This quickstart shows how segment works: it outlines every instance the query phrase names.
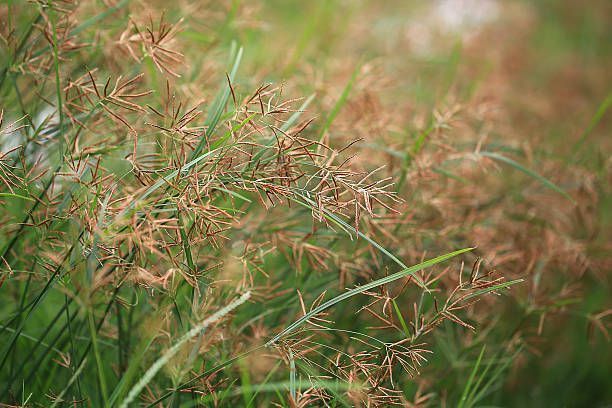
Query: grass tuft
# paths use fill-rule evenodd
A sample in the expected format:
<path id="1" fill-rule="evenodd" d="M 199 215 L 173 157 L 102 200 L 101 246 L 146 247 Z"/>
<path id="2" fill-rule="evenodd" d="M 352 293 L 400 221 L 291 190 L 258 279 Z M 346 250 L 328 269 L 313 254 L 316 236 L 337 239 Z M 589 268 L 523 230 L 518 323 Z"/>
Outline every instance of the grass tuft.
<path id="1" fill-rule="evenodd" d="M 539 3 L 489 1 L 472 14 L 452 0 L 442 2 L 298 1 L 88 1 L 6 1 L 0 5 L 0 405 L 14 407 L 213 407 L 560 406 L 604 406 L 612 399 L 606 380 L 612 376 L 610 278 L 611 265 L 610 94 L 607 72 L 612 56 L 603 2 L 579 9 L 569 0 Z"/>

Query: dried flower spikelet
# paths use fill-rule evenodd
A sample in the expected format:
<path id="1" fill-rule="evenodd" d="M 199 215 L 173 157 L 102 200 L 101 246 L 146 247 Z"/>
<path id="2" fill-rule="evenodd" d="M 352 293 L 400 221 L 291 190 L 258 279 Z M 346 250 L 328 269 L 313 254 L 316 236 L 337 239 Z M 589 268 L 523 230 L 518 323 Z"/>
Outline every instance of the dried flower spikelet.
<path id="1" fill-rule="evenodd" d="M 153 18 L 150 14 L 149 20 L 146 26 L 140 26 L 134 19 L 130 18 L 130 26 L 124 30 L 119 39 L 118 43 L 126 53 L 132 57 L 135 61 L 140 62 L 144 57 L 149 57 L 160 72 L 165 72 L 176 78 L 180 77 L 180 74 L 176 72 L 176 67 L 185 65 L 183 54 L 173 49 L 176 45 L 175 36 L 181 30 L 180 26 L 183 20 L 181 19 L 173 25 L 169 24 L 164 21 L 165 17 L 165 13 L 161 13 L 158 23 L 153 22 Z"/>

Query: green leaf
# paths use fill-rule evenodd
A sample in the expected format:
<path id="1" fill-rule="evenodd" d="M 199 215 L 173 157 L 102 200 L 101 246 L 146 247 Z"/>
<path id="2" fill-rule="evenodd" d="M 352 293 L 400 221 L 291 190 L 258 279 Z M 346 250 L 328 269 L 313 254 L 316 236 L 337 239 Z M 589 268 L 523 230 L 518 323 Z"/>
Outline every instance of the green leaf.
<path id="1" fill-rule="evenodd" d="M 407 338 L 411 337 L 409 330 L 407 326 L 395 299 L 392 299 L 392 303 L 400 321 L 403 331 Z"/>
<path id="2" fill-rule="evenodd" d="M 524 281 L 524 279 L 518 279 L 502 283 L 488 288 L 477 291 L 469 295 L 464 298 L 466 300 L 484 294 L 493 292 L 513 285 Z"/>
<path id="3" fill-rule="evenodd" d="M 573 198 L 569 195 L 562 189 L 549 180 L 543 177 L 531 170 L 525 167 L 519 163 L 509 158 L 493 152 L 479 152 L 474 154 L 478 155 L 488 157 L 505 163 L 519 170 L 542 183 L 543 184 L 561 194 L 571 202 L 574 203 Z"/>
<path id="4" fill-rule="evenodd" d="M 584 143 L 606 112 L 612 103 L 612 93 L 610 93 L 602 103 L 599 108 L 589 125 L 589 126 L 582 135 L 580 139 L 573 147 L 570 156 L 566 159 L 566 164 L 570 163 L 574 157 L 582 147 Z"/>
<path id="5" fill-rule="evenodd" d="M 23 196 L 21 195 L 9 193 L 0 193 L 0 197 L 4 196 L 9 197 L 19 198 L 22 199 L 32 201 L 36 201 L 30 197 Z"/>
<path id="6" fill-rule="evenodd" d="M 205 122 L 206 131 L 192 155 L 192 159 L 198 156 L 202 150 L 207 140 L 213 133 L 223 113 L 231 91 L 230 85 L 225 78 L 224 83 L 218 93 L 212 105 L 209 109 Z M 243 53 L 243 48 L 241 47 L 236 54 L 233 60 L 231 72 L 229 75 L 230 81 L 233 81 L 241 61 Z M 235 48 L 234 43 L 233 46 Z"/>
<path id="7" fill-rule="evenodd" d="M 309 319 L 334 305 L 363 292 L 394 281 L 407 276 L 413 276 L 416 272 L 444 261 L 460 254 L 470 251 L 475 248 L 467 248 L 456 251 L 431 259 L 388 276 L 350 290 L 333 298 L 317 307 L 297 320 L 266 343 L 267 346 L 271 346 L 284 336 L 290 333 L 308 321 Z"/>
<path id="8" fill-rule="evenodd" d="M 471 386 L 479 367 L 487 345 L 482 345 L 481 351 L 472 371 L 465 386 L 457 408 L 463 408 L 468 396 Z"/>
<path id="9" fill-rule="evenodd" d="M 434 167 L 433 170 L 438 173 L 445 176 L 456 180 L 465 184 L 472 184 L 472 182 L 468 180 L 454 174 L 439 167 Z"/>
<path id="10" fill-rule="evenodd" d="M 280 128 L 282 131 L 286 131 L 290 129 L 290 128 L 303 113 L 310 104 L 315 97 L 316 95 L 315 94 L 311 94 L 302 104 L 298 110 L 293 113 L 290 117 Z"/>
<path id="11" fill-rule="evenodd" d="M 130 363 L 126 371 L 122 376 L 121 379 L 115 388 L 109 399 L 109 405 L 114 406 L 116 401 L 122 398 L 127 390 L 127 387 L 130 383 L 132 379 L 135 375 L 146 353 L 155 339 L 155 336 L 151 336 L 139 353 L 135 357 L 131 359 Z"/>
<path id="12" fill-rule="evenodd" d="M 321 130 L 318 139 L 320 143 L 323 139 L 328 129 L 331 125 L 334 120 L 345 102 L 352 87 L 359 72 L 361 67 L 361 62 L 356 67 L 349 81 L 343 91 L 339 99 L 336 103 L 331 113 L 322 129 Z"/>
<path id="13" fill-rule="evenodd" d="M 521 345 L 514 353 L 513 355 L 509 357 L 499 366 L 497 368 L 493 374 L 485 384 L 480 388 L 480 384 L 485 377 L 493 363 L 494 359 L 491 360 L 482 374 L 474 388 L 470 394 L 467 405 L 470 408 L 481 399 L 485 396 L 485 394 L 490 388 L 501 374 L 514 360 L 518 354 L 522 351 L 523 345 Z M 477 390 L 477 392 L 474 396 L 474 394 Z"/>

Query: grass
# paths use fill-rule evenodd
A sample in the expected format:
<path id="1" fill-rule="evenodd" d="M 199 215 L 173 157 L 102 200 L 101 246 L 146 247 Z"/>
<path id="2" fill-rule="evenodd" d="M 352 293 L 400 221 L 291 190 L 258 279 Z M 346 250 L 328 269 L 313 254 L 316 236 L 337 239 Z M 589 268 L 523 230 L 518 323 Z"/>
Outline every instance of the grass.
<path id="1" fill-rule="evenodd" d="M 13 1 L 0 5 L 0 404 L 11 407 L 372 406 L 602 406 L 611 404 L 610 292 L 612 192 L 610 188 L 610 87 L 608 71 L 612 56 L 604 0 L 577 11 L 571 1 L 488 3 L 481 14 L 448 13 L 452 2 L 290 1 L 131 2 Z"/>

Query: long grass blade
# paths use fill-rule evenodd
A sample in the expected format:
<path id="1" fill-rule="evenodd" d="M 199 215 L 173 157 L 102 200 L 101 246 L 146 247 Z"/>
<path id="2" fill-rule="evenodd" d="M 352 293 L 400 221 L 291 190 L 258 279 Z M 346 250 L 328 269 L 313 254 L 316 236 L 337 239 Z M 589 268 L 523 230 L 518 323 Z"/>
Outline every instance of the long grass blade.
<path id="1" fill-rule="evenodd" d="M 57 101 L 59 120 L 59 125 L 60 133 L 58 138 L 60 149 L 60 162 L 63 162 L 63 155 L 61 155 L 63 148 L 63 138 L 60 130 L 63 129 L 64 115 L 62 97 L 61 78 L 59 68 L 59 61 L 57 37 L 55 19 L 55 13 L 52 1 L 48 1 L 49 8 L 49 12 L 52 28 L 52 44 L 54 60 L 54 64 L 56 79 Z"/>
<path id="2" fill-rule="evenodd" d="M 609 108 L 612 103 L 612 93 L 609 93 L 605 99 L 599 107 L 596 113 L 590 123 L 588 127 L 573 147 L 570 154 L 566 160 L 566 164 L 571 163 L 575 156 L 582 148 L 586 140 L 595 128 Z"/>
<path id="3" fill-rule="evenodd" d="M 288 131 L 291 127 L 299 118 L 304 112 L 310 104 L 315 98 L 316 94 L 311 94 L 294 113 L 290 116 L 288 120 L 281 125 L 280 128 L 283 131 Z"/>
<path id="4" fill-rule="evenodd" d="M 130 363 L 126 371 L 123 375 L 121 379 L 113 391 L 108 401 L 110 406 L 115 406 L 115 403 L 123 397 L 132 379 L 135 375 L 141 363 L 154 340 L 156 336 L 152 336 L 141 349 L 135 357 L 131 359 Z"/>
<path id="5" fill-rule="evenodd" d="M 321 142 L 324 138 L 329 128 L 335 119 L 346 100 L 352 87 L 361 68 L 361 62 L 356 67 L 349 81 L 343 91 L 340 97 L 336 103 L 334 107 L 325 124 L 321 130 L 319 134 L 318 141 Z"/>
<path id="6" fill-rule="evenodd" d="M 268 341 L 265 345 L 270 346 L 274 344 L 283 337 L 289 334 L 302 325 L 306 323 L 309 319 L 327 309 L 351 297 L 374 288 L 394 281 L 404 277 L 414 275 L 416 272 L 444 261 L 463 253 L 473 250 L 475 248 L 466 248 L 443 255 L 429 260 L 401 271 L 361 286 L 350 290 L 333 298 L 317 307 L 294 322 L 281 332 Z"/>
<path id="7" fill-rule="evenodd" d="M 480 353 L 476 361 L 472 371 L 465 386 L 457 408 L 463 408 L 466 401 L 474 379 L 478 370 L 487 345 L 483 345 L 481 349 Z"/>
<path id="8" fill-rule="evenodd" d="M 465 300 L 479 296 L 485 294 L 498 291 L 498 290 L 503 289 L 516 284 L 524 281 L 524 279 L 517 279 L 507 282 L 506 282 L 474 292 L 464 298 Z"/>
<path id="9" fill-rule="evenodd" d="M 104 407 L 109 407 L 108 400 L 106 382 L 106 377 L 104 371 L 104 367 L 99 350 L 98 345 L 97 337 L 97 333 L 94 320 L 91 308 L 88 312 L 88 321 L 90 333 L 98 375 L 98 380 L 100 388 L 100 392 Z"/>
<path id="10" fill-rule="evenodd" d="M 552 182 L 531 170 L 525 167 L 519 163 L 505 156 L 492 152 L 479 152 L 474 154 L 478 155 L 488 157 L 505 163 L 517 169 L 531 177 L 539 181 L 539 182 L 561 194 L 571 202 L 574 203 L 573 198 L 562 189 Z"/>
<path id="11" fill-rule="evenodd" d="M 54 402 L 51 406 L 51 408 L 55 407 L 63 402 L 63 398 L 66 393 L 72 385 L 78 378 L 83 370 L 87 361 L 85 358 L 74 373 L 70 378 L 68 382 L 64 388 L 55 398 Z"/>
<path id="12" fill-rule="evenodd" d="M 522 350 L 523 346 L 520 346 L 513 355 L 506 359 L 506 361 L 498 367 L 491 377 L 472 399 L 470 399 L 469 407 L 471 407 L 483 398 L 498 378 L 509 366 L 515 359 Z"/>
<path id="13" fill-rule="evenodd" d="M 200 154 L 208 139 L 213 133 L 222 115 L 229 97 L 231 89 L 230 88 L 230 84 L 224 81 L 224 84 L 221 88 L 208 112 L 205 122 L 206 131 L 205 132 L 192 155 L 192 159 L 196 157 Z M 229 75 L 230 81 L 234 80 L 236 74 L 242 58 L 243 52 L 242 46 L 237 52 L 234 58 L 230 74 Z"/>

